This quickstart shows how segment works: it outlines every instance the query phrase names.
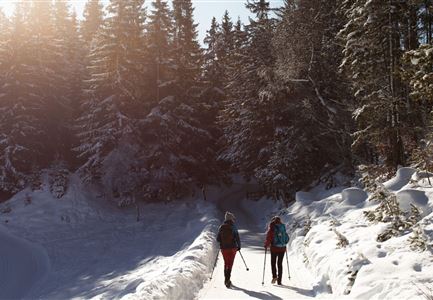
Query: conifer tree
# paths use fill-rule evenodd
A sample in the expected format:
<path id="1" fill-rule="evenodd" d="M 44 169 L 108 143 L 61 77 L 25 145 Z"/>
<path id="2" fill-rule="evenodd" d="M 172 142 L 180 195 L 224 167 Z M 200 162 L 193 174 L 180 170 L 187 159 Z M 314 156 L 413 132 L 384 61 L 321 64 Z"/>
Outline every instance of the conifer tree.
<path id="1" fill-rule="evenodd" d="M 374 0 L 374 1 L 360 0 L 356 1 L 343 1 L 343 11 L 347 18 L 347 22 L 340 35 L 345 40 L 344 55 L 342 66 L 351 82 L 354 95 L 357 101 L 356 108 L 353 115 L 357 125 L 357 130 L 354 134 L 353 150 L 360 158 L 370 162 L 378 162 L 378 156 L 383 157 L 388 165 L 394 167 L 405 163 L 406 157 L 405 143 L 410 143 L 414 135 L 414 128 L 407 110 L 410 106 L 410 100 L 407 95 L 407 89 L 398 74 L 401 64 L 402 50 L 405 46 L 401 43 L 405 38 L 401 24 L 405 22 L 408 1 L 399 1 L 391 0 L 386 2 Z"/>
<path id="2" fill-rule="evenodd" d="M 35 84 L 33 80 L 33 67 L 31 59 L 34 55 L 29 38 L 29 11 L 30 7 L 29 2 L 17 3 L 12 17 L 10 30 L 4 32 L 5 38 L 1 45 L 1 67 L 2 73 L 1 82 L 0 105 L 0 187 L 1 193 L 15 193 L 26 185 L 35 166 L 41 166 L 44 147 L 44 132 L 38 114 L 43 109 L 42 100 L 35 92 Z"/>
<path id="3" fill-rule="evenodd" d="M 262 93 L 267 87 L 269 83 L 274 61 L 271 49 L 271 41 L 273 33 L 273 20 L 268 18 L 269 2 L 262 1 L 249 1 L 246 6 L 256 15 L 256 19 L 251 21 L 247 28 L 248 39 L 243 39 L 238 25 L 234 35 L 239 34 L 235 52 L 237 52 L 237 63 L 231 66 L 232 70 L 229 83 L 227 100 L 221 116 L 224 129 L 225 150 L 220 158 L 228 162 L 243 174 L 249 177 L 255 175 L 262 162 L 266 165 L 266 159 L 262 156 L 272 137 L 272 105 L 273 97 L 269 98 L 270 94 Z"/>
<path id="4" fill-rule="evenodd" d="M 160 86 L 167 84 L 167 82 L 171 80 L 172 72 L 172 63 L 170 45 L 171 47 L 172 20 L 170 14 L 171 14 L 166 1 L 158 0 L 152 2 L 152 8 L 149 17 L 149 21 L 146 27 L 148 53 L 149 61 L 148 59 L 149 79 L 151 86 L 149 91 L 148 101 L 153 103 L 158 102 L 161 98 L 166 96 L 166 94 L 161 94 L 161 90 Z"/>
<path id="5" fill-rule="evenodd" d="M 221 80 L 222 82 L 223 67 L 220 62 L 217 54 L 219 46 L 220 32 L 220 27 L 215 18 L 213 16 L 210 29 L 207 32 L 207 34 L 204 40 L 204 44 L 207 45 L 207 49 L 205 49 L 204 60 L 204 76 L 208 86 L 216 87 L 221 89 L 222 85 Z"/>
<path id="6" fill-rule="evenodd" d="M 134 201 L 135 192 L 140 188 L 141 173 L 136 156 L 139 151 L 135 121 L 140 116 L 142 100 L 143 66 L 142 59 L 144 51 L 142 46 L 143 32 L 143 14 L 142 7 L 143 3 L 136 0 L 111 0 L 108 6 L 109 16 L 96 37 L 90 53 L 90 80 L 86 81 L 85 100 L 83 104 L 83 113 L 79 120 L 79 136 L 81 144 L 77 149 L 79 155 L 87 159 L 80 169 L 84 181 L 102 181 L 108 196 L 114 197 L 119 203 Z"/>
<path id="7" fill-rule="evenodd" d="M 154 52 L 159 54 L 161 59 L 167 59 L 168 64 L 159 64 L 160 68 L 159 72 L 160 76 L 159 94 L 161 98 L 148 115 L 140 122 L 143 142 L 146 148 L 142 151 L 146 169 L 150 174 L 146 187 L 148 197 L 158 197 L 162 199 L 170 199 L 177 198 L 187 193 L 196 185 L 202 185 L 210 182 L 212 177 L 219 176 L 216 172 L 214 137 L 205 126 L 202 121 L 210 108 L 200 101 L 201 50 L 197 41 L 196 25 L 192 20 L 193 9 L 191 1 L 173 1 L 173 20 L 169 38 L 167 34 L 168 23 L 161 12 L 166 10 L 159 0 L 154 3 L 155 8 L 150 17 L 149 37 L 151 47 L 156 47 Z M 162 32 L 159 43 L 152 42 L 156 40 L 157 27 Z M 168 53 L 165 48 L 167 39 L 171 48 Z"/>
<path id="8" fill-rule="evenodd" d="M 83 14 L 84 19 L 83 20 L 80 27 L 83 40 L 87 43 L 90 43 L 95 36 L 97 32 L 101 27 L 104 21 L 104 15 L 102 3 L 98 0 L 88 0 L 85 6 Z"/>

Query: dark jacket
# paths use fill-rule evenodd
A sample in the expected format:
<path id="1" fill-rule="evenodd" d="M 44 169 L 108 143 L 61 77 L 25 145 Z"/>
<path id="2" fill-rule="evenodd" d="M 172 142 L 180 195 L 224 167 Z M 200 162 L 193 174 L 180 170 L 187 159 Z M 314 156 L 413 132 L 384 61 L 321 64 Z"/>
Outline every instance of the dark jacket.
<path id="1" fill-rule="evenodd" d="M 217 240 L 220 244 L 220 248 L 223 249 L 239 249 L 241 248 L 241 244 L 238 231 L 236 227 L 233 222 L 234 221 L 225 221 L 219 228 L 217 238 Z M 229 238 L 227 242 L 227 240 L 222 234 L 223 232 L 227 232 L 231 233 L 231 238 Z"/>
<path id="2" fill-rule="evenodd" d="M 276 222 L 275 221 L 271 223 L 270 222 L 268 229 L 266 237 L 265 246 L 266 248 L 270 246 L 270 248 L 271 252 L 278 253 L 282 253 L 286 251 L 286 247 L 277 247 L 273 245 L 272 244 L 272 243 L 274 239 L 274 235 Z"/>

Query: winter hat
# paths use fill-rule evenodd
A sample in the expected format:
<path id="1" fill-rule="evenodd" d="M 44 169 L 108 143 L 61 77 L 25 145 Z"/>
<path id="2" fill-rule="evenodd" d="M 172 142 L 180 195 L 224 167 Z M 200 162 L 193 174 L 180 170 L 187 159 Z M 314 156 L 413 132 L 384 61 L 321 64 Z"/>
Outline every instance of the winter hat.
<path id="1" fill-rule="evenodd" d="M 235 217 L 233 213 L 227 212 L 225 214 L 225 221 L 235 221 Z"/>
<path id="2" fill-rule="evenodd" d="M 274 216 L 271 220 L 271 222 L 280 223 L 281 223 L 281 218 L 278 216 Z"/>

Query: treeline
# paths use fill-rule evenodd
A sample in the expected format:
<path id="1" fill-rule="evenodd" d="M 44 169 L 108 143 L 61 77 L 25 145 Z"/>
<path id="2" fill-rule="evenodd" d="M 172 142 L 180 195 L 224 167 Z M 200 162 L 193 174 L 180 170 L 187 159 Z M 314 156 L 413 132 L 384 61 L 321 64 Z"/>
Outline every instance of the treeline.
<path id="1" fill-rule="evenodd" d="M 17 3 L 12 17 L 0 16 L 0 187 L 1 193 L 12 194 L 37 181 L 43 169 L 67 168 L 78 173 L 85 182 L 101 184 L 109 198 L 123 204 L 142 199 L 174 199 L 190 193 L 194 188 L 225 181 L 231 171 L 254 178 L 276 197 L 290 198 L 294 192 L 326 173 L 337 170 L 350 171 L 358 164 L 376 164 L 394 168 L 414 161 L 427 167 L 430 155 L 428 139 L 433 86 L 433 57 L 432 34 L 433 5 L 431 0 L 318 0 L 286 0 L 283 7 L 275 10 L 264 0 L 247 0 L 246 7 L 256 16 L 246 25 L 234 22 L 227 12 L 221 20 L 213 19 L 202 50 L 197 39 L 197 26 L 193 20 L 193 7 L 190 0 L 173 0 L 171 6 L 165 1 L 157 0 L 144 4 L 144 0 L 110 0 L 105 11 L 99 0 L 89 0 L 85 8 L 83 20 L 79 22 L 64 1 L 57 0 L 52 2 L 31 1 Z"/>

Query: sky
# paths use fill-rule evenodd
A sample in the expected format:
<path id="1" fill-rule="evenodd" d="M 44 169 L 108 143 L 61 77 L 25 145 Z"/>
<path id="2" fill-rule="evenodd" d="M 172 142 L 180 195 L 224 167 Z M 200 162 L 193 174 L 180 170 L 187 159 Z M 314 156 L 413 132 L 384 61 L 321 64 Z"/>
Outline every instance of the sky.
<path id="1" fill-rule="evenodd" d="M 198 23 L 199 37 L 200 42 L 202 42 L 206 34 L 206 30 L 208 30 L 210 26 L 212 17 L 215 16 L 220 21 L 226 9 L 229 13 L 233 21 L 235 22 L 239 16 L 244 23 L 248 22 L 249 11 L 245 7 L 246 0 L 193 0 L 195 9 L 194 18 L 196 23 Z M 20 0 L 0 0 L 0 5 L 7 14 L 10 14 L 13 10 L 14 4 Z M 86 0 L 70 0 L 68 1 L 74 9 L 76 9 L 78 15 L 81 16 Z M 269 0 L 272 7 L 278 7 L 283 5 L 283 0 Z M 108 0 L 102 0 L 102 2 L 107 3 L 110 1 Z M 151 1 L 147 0 L 146 3 L 151 3 Z"/>

